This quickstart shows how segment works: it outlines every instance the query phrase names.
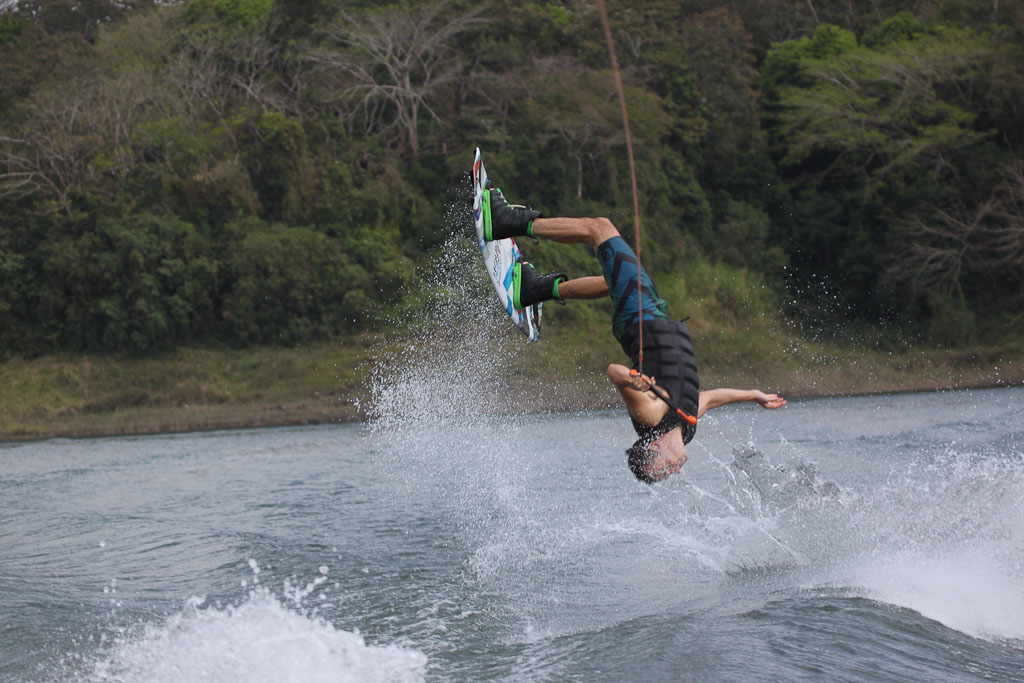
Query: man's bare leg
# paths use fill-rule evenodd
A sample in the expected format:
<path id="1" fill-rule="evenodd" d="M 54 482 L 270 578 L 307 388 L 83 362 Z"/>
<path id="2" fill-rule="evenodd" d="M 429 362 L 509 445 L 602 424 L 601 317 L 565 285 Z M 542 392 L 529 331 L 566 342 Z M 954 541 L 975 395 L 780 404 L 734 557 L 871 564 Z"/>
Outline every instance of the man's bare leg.
<path id="1" fill-rule="evenodd" d="M 555 218 L 536 218 L 533 223 L 533 235 L 566 244 L 583 243 L 595 248 L 606 240 L 620 234 L 608 218 L 577 218 L 557 217 Z M 609 288 L 603 276 L 587 276 L 563 281 L 558 284 L 558 296 L 563 299 L 597 299 L 609 296 Z"/>
<path id="2" fill-rule="evenodd" d="M 564 299 L 597 299 L 609 296 L 609 288 L 603 276 L 585 276 L 559 282 L 558 291 L 559 296 Z"/>
<path id="3" fill-rule="evenodd" d="M 582 243 L 587 244 L 595 248 L 608 239 L 620 234 L 610 220 L 606 218 L 541 218 L 534 219 L 532 232 L 535 237 L 543 237 L 561 243 Z"/>

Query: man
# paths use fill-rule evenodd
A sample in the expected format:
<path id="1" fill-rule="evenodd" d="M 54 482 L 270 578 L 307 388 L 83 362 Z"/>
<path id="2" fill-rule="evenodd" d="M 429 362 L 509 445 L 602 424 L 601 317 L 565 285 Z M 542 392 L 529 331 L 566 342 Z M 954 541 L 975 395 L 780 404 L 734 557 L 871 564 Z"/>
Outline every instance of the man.
<path id="1" fill-rule="evenodd" d="M 735 402 L 753 401 L 770 410 L 786 405 L 784 398 L 757 390 L 716 389 L 700 392 L 696 360 L 686 323 L 668 319 L 666 303 L 659 297 L 656 286 L 611 221 L 606 218 L 546 218 L 530 208 L 508 204 L 499 189 L 489 189 L 484 194 L 485 240 L 525 236 L 550 239 L 560 243 L 583 243 L 593 247 L 604 274 L 570 279 L 563 273 L 538 274 L 528 262 L 516 263 L 513 282 L 514 305 L 519 309 L 545 300 L 592 299 L 610 296 L 613 304 L 613 333 L 632 362 L 634 370 L 618 363 L 607 366 L 608 379 L 618 388 L 639 438 L 627 452 L 629 467 L 638 480 L 651 484 L 679 471 L 687 459 L 685 446 L 696 433 L 696 420 L 709 409 Z M 643 327 L 643 376 L 636 372 L 640 347 L 640 323 Z M 642 300 L 642 323 L 637 293 L 638 271 Z"/>

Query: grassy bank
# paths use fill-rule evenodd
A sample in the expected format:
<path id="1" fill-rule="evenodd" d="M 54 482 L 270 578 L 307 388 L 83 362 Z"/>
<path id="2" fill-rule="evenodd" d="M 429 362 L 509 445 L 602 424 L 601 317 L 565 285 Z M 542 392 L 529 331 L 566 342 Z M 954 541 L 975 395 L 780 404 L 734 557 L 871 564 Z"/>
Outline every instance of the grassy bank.
<path id="1" fill-rule="evenodd" d="M 364 418 L 369 390 L 365 379 L 380 356 L 400 352 L 402 344 L 430 342 L 388 342 L 372 336 L 358 339 L 286 349 L 262 348 L 240 350 L 182 349 L 160 357 L 88 356 L 50 356 L 29 360 L 14 358 L 0 364 L 0 440 L 140 433 L 346 421 Z M 691 301 L 691 328 L 697 341 L 703 386 L 755 386 L 796 397 L 1017 385 L 1024 383 L 1024 344 L 1017 342 L 959 350 L 916 349 L 880 351 L 875 344 L 812 342 L 776 321 L 739 314 L 721 309 L 719 298 Z M 600 315 L 552 307 L 541 344 L 526 344 L 511 330 L 501 343 L 516 345 L 517 362 L 522 369 L 518 389 L 536 410 L 605 408 L 616 404 L 616 395 L 602 376 L 606 364 L 624 360 Z M 472 382 L 471 366 L 461 373 Z"/>
<path id="2" fill-rule="evenodd" d="M 310 348 L 225 350 L 181 349 L 165 356 L 150 358 L 114 356 L 49 356 L 28 361 L 15 358 L 0 365 L 0 382 L 6 388 L 0 396 L 0 439 L 137 433 L 321 422 L 358 419 L 356 404 L 361 391 L 357 365 L 366 358 L 366 346 L 355 343 L 322 345 Z"/>

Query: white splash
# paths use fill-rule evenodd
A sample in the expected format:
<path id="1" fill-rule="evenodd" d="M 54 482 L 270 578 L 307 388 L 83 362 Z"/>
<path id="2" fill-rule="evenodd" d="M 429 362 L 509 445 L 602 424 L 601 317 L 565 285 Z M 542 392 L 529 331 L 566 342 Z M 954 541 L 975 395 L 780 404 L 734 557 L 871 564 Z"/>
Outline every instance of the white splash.
<path id="1" fill-rule="evenodd" d="M 941 554 L 897 553 L 889 557 L 859 561 L 853 569 L 866 597 L 915 611 L 928 618 L 971 636 L 993 640 L 1024 640 L 1024 584 L 1021 580 L 1020 568 L 1013 572 L 990 554 L 991 548 L 974 547 Z"/>
<path id="2" fill-rule="evenodd" d="M 160 625 L 147 626 L 138 634 L 122 637 L 83 680 L 92 683 L 113 683 L 260 682 L 393 682 L 420 681 L 424 679 L 428 657 L 419 651 L 394 645 L 376 646 L 367 644 L 359 634 L 336 629 L 324 620 L 302 614 L 285 606 L 265 588 L 256 588 L 240 605 L 221 608 L 203 605 L 203 599 L 193 597 L 183 611 Z"/>
<path id="3" fill-rule="evenodd" d="M 851 553 L 846 579 L 866 597 L 913 610 L 948 627 L 975 637 L 999 641 L 1024 641 L 1024 519 L 1024 469 L 1017 455 L 988 457 L 950 452 L 932 462 L 923 472 L 893 478 L 888 486 L 865 498 L 854 512 L 850 528 L 872 529 L 873 539 L 862 539 L 859 553 Z"/>

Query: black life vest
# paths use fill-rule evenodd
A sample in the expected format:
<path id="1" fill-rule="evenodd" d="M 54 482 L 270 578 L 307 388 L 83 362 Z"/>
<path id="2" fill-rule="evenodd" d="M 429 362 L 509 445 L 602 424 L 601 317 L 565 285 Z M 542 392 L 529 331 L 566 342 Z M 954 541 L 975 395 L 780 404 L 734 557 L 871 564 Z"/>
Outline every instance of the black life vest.
<path id="1" fill-rule="evenodd" d="M 689 415 L 696 416 L 699 408 L 699 381 L 698 368 L 688 327 L 684 322 L 667 319 L 643 320 L 643 343 L 644 357 L 642 370 L 645 375 L 653 377 L 657 385 L 668 392 L 673 403 Z M 696 431 L 696 427 L 688 424 L 677 415 L 674 410 L 670 411 L 656 427 L 647 427 L 634 421 L 634 428 L 642 438 L 663 434 L 679 424 L 683 426 L 684 443 L 689 443 Z M 639 331 L 634 327 L 624 330 L 620 343 L 631 360 L 633 369 L 638 369 L 639 351 Z"/>

